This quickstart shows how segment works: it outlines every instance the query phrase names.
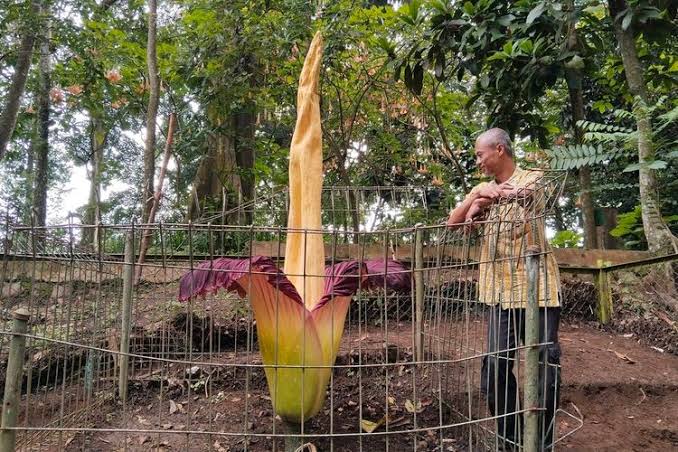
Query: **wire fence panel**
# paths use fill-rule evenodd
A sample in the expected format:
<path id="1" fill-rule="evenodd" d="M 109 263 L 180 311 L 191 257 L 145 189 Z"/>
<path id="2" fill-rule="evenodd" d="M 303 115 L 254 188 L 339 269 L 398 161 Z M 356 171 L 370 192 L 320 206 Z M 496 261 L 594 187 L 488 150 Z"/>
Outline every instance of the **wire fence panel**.
<path id="1" fill-rule="evenodd" d="M 526 321 L 522 313 L 506 320 L 497 312 L 523 312 L 526 296 L 525 259 L 529 245 L 539 246 L 539 279 L 535 302 L 557 306 L 548 281 L 555 277 L 543 231 L 544 216 L 562 188 L 562 175 L 553 173 L 536 182 L 534 189 L 497 204 L 498 213 L 470 227 L 423 226 L 400 228 L 415 217 L 430 223 L 439 218 L 424 190 L 374 188 L 326 190 L 325 231 L 288 231 L 276 220 L 264 225 L 228 226 L 226 217 L 251 215 L 255 223 L 269 208 L 272 219 L 284 214 L 285 201 L 276 196 L 205 224 L 100 225 L 95 227 L 76 225 L 42 228 L 16 227 L 11 231 L 12 245 L 3 263 L 3 308 L 8 312 L 23 306 L 31 313 L 18 427 L 18 446 L 23 450 L 141 450 L 150 449 L 213 450 L 288 450 L 294 441 L 311 442 L 320 450 L 491 450 L 522 441 L 521 418 L 557 408 L 557 387 L 541 389 L 541 408 L 522 404 L 526 345 L 521 340 Z M 322 235 L 326 265 L 325 275 L 305 275 L 306 280 L 322 277 L 327 293 L 321 300 L 303 300 L 287 287 L 282 269 L 290 234 Z M 556 421 L 541 414 L 540 440 L 545 447 L 569 432 L 547 433 Z M 484 383 L 506 377 L 512 367 L 516 388 L 495 384 L 492 410 Z M 11 325 L 5 319 L 0 337 L 0 360 L 6 364 Z M 507 337 L 488 336 L 488 324 L 494 317 L 510 326 L 501 332 Z M 548 327 L 535 346 L 541 351 L 555 350 L 547 320 Z M 544 374 L 555 374 L 558 366 L 545 351 L 540 366 Z M 139 247 L 145 235 L 150 246 L 144 262 L 139 262 Z M 493 363 L 492 373 L 482 367 Z"/>

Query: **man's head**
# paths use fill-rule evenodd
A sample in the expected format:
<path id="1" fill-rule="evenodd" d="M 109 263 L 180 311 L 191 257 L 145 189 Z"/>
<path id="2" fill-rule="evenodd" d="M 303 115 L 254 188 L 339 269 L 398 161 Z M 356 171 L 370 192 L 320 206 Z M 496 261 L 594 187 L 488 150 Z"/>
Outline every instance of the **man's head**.
<path id="1" fill-rule="evenodd" d="M 479 135 L 475 142 L 476 163 L 484 174 L 490 176 L 494 176 L 498 174 L 501 168 L 507 165 L 511 165 L 513 158 L 513 152 L 511 140 L 507 132 L 500 128 L 492 128 Z"/>

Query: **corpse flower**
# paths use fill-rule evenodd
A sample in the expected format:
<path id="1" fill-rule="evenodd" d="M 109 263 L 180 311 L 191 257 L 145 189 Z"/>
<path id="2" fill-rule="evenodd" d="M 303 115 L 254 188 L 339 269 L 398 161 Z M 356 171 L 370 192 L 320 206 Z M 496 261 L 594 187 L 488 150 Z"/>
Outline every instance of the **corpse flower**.
<path id="1" fill-rule="evenodd" d="M 183 300 L 223 289 L 236 292 L 250 300 L 257 326 L 258 340 L 274 410 L 287 423 L 302 423 L 317 413 L 324 403 L 326 388 L 338 350 L 350 301 L 366 273 L 359 262 L 342 262 L 325 270 L 324 244 L 321 231 L 322 151 L 318 82 L 322 50 L 322 38 L 318 32 L 311 43 L 300 78 L 297 101 L 297 120 L 290 151 L 289 172 L 289 207 L 284 272 L 280 271 L 272 260 L 261 256 L 245 259 L 222 258 L 203 263 L 181 278 L 179 299 Z"/>
<path id="2" fill-rule="evenodd" d="M 270 392 L 276 414 L 287 422 L 300 423 L 316 414 L 324 403 L 326 388 L 339 347 L 350 300 L 360 284 L 361 266 L 356 261 L 339 263 L 325 269 L 323 294 L 312 307 L 305 305 L 296 288 L 269 257 L 258 256 L 251 259 L 236 259 L 222 258 L 202 263 L 191 272 L 183 276 L 180 282 L 180 299 L 185 300 L 192 296 L 203 295 L 222 289 L 236 292 L 243 297 L 249 296 L 257 327 L 258 340 Z"/>

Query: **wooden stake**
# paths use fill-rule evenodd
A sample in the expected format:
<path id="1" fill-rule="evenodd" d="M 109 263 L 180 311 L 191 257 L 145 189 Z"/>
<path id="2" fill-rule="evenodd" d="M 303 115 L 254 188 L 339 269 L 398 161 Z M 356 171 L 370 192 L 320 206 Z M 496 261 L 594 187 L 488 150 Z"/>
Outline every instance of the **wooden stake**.
<path id="1" fill-rule="evenodd" d="M 22 308 L 15 311 L 13 317 L 13 335 L 11 338 L 4 390 L 3 406 L 0 439 L 0 452 L 12 452 L 15 450 L 16 437 L 16 430 L 8 429 L 16 427 L 19 411 L 19 405 L 21 393 L 26 339 L 24 335 L 27 331 L 29 312 Z"/>
<path id="2" fill-rule="evenodd" d="M 120 399 L 124 401 L 127 399 L 129 358 L 129 347 L 131 327 L 132 295 L 134 272 L 134 229 L 127 231 L 125 247 L 125 263 L 123 271 L 122 321 L 121 324 L 120 356 L 119 361 L 119 393 Z"/>
<path id="3" fill-rule="evenodd" d="M 607 263 L 599 259 L 598 264 L 598 270 L 595 279 L 595 284 L 597 292 L 598 302 L 598 317 L 601 324 L 606 324 L 610 322 L 613 310 L 612 301 L 612 296 L 611 287 L 609 283 L 609 271 L 607 268 Z"/>
<path id="4" fill-rule="evenodd" d="M 525 316 L 525 338 L 524 342 L 526 347 L 525 376 L 524 407 L 525 411 L 524 452 L 538 452 L 539 446 L 539 345 L 539 319 L 539 304 L 538 300 L 539 290 L 539 278 L 540 248 L 531 245 L 527 250 L 526 264 L 527 276 L 527 306 Z"/>
<path id="5" fill-rule="evenodd" d="M 418 362 L 423 361 L 424 350 L 423 329 L 424 305 L 424 287 L 423 272 L 424 264 L 423 241 L 423 232 L 420 228 L 415 228 L 415 260 L 414 271 L 415 293 L 415 343 L 416 351 L 415 360 Z"/>

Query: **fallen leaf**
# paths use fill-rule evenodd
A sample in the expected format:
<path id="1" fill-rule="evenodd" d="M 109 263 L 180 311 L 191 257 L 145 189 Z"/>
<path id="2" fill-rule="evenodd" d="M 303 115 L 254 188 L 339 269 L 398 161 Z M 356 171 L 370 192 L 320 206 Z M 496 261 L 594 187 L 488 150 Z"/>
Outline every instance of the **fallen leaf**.
<path id="1" fill-rule="evenodd" d="M 169 401 L 170 405 L 169 412 L 171 414 L 173 414 L 178 410 L 177 405 L 173 400 L 171 400 Z"/>
<path id="2" fill-rule="evenodd" d="M 146 435 L 143 435 L 139 437 L 139 444 L 142 445 L 149 441 L 150 440 L 150 436 Z"/>
<path id="3" fill-rule="evenodd" d="M 419 413 L 424 410 L 423 409 L 421 401 L 417 401 L 416 407 L 415 405 L 411 400 L 407 399 L 405 403 L 405 409 L 410 413 Z"/>
<path id="4" fill-rule="evenodd" d="M 214 449 L 218 451 L 219 452 L 226 452 L 229 450 L 223 447 L 222 447 L 219 441 L 215 441 L 215 442 L 213 445 Z"/>
<path id="5" fill-rule="evenodd" d="M 661 352 L 659 353 L 663 353 L 665 352 L 664 349 L 654 346 L 649 347 L 653 349 L 656 351 Z"/>
<path id="6" fill-rule="evenodd" d="M 614 353 L 617 357 L 628 362 L 629 364 L 633 364 L 636 362 L 635 361 L 626 355 L 620 353 L 614 350 L 610 349 L 607 350 L 610 351 Z"/>
<path id="7" fill-rule="evenodd" d="M 360 420 L 362 430 L 366 432 L 367 433 L 371 433 L 373 432 L 385 422 L 386 418 L 385 416 L 376 422 L 370 421 L 365 419 L 361 419 L 361 422 Z"/>
<path id="8" fill-rule="evenodd" d="M 137 417 L 139 424 L 144 425 L 150 425 L 150 422 L 141 416 L 137 416 Z"/>
<path id="9" fill-rule="evenodd" d="M 361 429 L 367 433 L 371 433 L 375 431 L 379 426 L 380 424 L 376 422 L 373 422 L 368 420 L 362 419 L 361 422 Z"/>
<path id="10" fill-rule="evenodd" d="M 391 405 L 395 405 L 396 401 L 394 397 L 390 396 L 388 398 L 388 403 Z"/>
<path id="11" fill-rule="evenodd" d="M 67 440 L 66 439 L 65 446 L 67 446 L 76 438 L 73 436 L 71 438 L 70 436 Z"/>

